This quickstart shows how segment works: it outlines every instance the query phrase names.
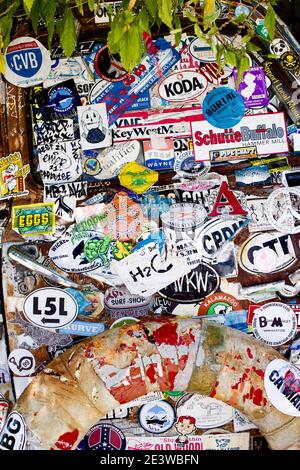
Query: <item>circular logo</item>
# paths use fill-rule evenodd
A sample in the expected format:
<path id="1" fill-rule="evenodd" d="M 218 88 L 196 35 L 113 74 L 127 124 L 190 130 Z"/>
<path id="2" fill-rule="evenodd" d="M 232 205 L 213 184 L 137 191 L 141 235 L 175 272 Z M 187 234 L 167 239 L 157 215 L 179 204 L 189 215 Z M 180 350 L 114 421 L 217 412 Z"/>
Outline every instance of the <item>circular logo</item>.
<path id="1" fill-rule="evenodd" d="M 139 421 L 142 428 L 146 431 L 155 434 L 159 434 L 164 433 L 170 429 L 173 425 L 175 421 L 175 411 L 172 405 L 166 401 L 162 400 L 160 401 L 150 402 L 142 406 L 139 413 Z"/>
<path id="2" fill-rule="evenodd" d="M 95 69 L 98 75 L 104 80 L 112 82 L 116 82 L 124 80 L 128 75 L 126 71 L 122 67 L 121 63 L 114 57 L 110 55 L 109 51 L 108 46 L 105 46 L 100 49 L 95 56 L 94 63 Z"/>
<path id="3" fill-rule="evenodd" d="M 55 86 L 49 93 L 49 100 L 48 107 L 50 107 L 59 114 L 66 114 L 77 105 L 75 97 L 73 91 L 67 87 L 63 86 Z"/>
<path id="4" fill-rule="evenodd" d="M 114 451 L 120 451 L 126 449 L 126 439 L 124 433 L 120 429 L 113 425 L 104 423 L 99 423 L 92 427 L 86 435 L 82 442 L 79 444 L 79 448 L 87 450 Z"/>
<path id="5" fill-rule="evenodd" d="M 100 163 L 98 159 L 94 157 L 91 157 L 86 160 L 84 164 L 84 169 L 85 173 L 92 176 L 97 175 L 101 172 L 101 167 Z"/>
<path id="6" fill-rule="evenodd" d="M 210 315 L 224 315 L 232 311 L 238 311 L 243 309 L 239 301 L 234 297 L 232 295 L 220 292 L 221 293 L 216 293 L 211 295 L 204 299 L 199 308 L 198 313 L 199 316 Z"/>
<path id="7" fill-rule="evenodd" d="M 51 60 L 49 51 L 36 39 L 28 37 L 20 37 L 11 42 L 7 48 L 5 56 L 6 62 L 5 78 L 11 83 L 19 87 L 25 88 L 37 85 L 43 82 L 48 76 L 51 70 Z"/>
<path id="8" fill-rule="evenodd" d="M 236 7 L 235 12 L 235 16 L 237 17 L 241 15 L 247 15 L 247 17 L 250 13 L 250 9 L 246 6 L 244 5 L 240 5 Z"/>
<path id="9" fill-rule="evenodd" d="M 259 340 L 273 347 L 279 346 L 284 344 L 290 340 L 295 336 L 297 328 L 297 322 L 295 314 L 290 306 L 277 302 L 271 302 L 255 310 L 255 312 L 252 323 L 254 336 Z"/>
<path id="10" fill-rule="evenodd" d="M 191 178 L 195 178 L 207 174 L 210 170 L 211 166 L 210 163 L 204 162 L 196 162 L 195 160 L 194 151 L 185 151 L 176 156 L 174 164 L 174 171 L 180 176 Z"/>
<path id="11" fill-rule="evenodd" d="M 174 203 L 168 211 L 161 214 L 161 219 L 164 225 L 172 229 L 185 230 L 190 230 L 197 227 L 201 225 L 207 216 L 207 212 L 206 209 L 198 204 L 188 203 Z"/>
<path id="12" fill-rule="evenodd" d="M 274 407 L 284 414 L 290 416 L 300 417 L 299 397 L 300 387 L 300 373 L 299 369 L 282 359 L 276 359 L 269 363 L 265 371 L 264 380 L 264 386 L 268 398 Z"/>
<path id="13" fill-rule="evenodd" d="M 11 352 L 8 358 L 8 363 L 9 367 L 14 374 L 18 376 L 24 377 L 32 375 L 34 372 L 36 367 L 36 363 L 35 358 L 32 353 L 28 350 L 19 348 L 21 349 L 16 349 Z"/>
<path id="14" fill-rule="evenodd" d="M 206 41 L 196 38 L 190 43 L 189 47 L 189 51 L 192 56 L 196 59 L 202 62 L 215 62 L 216 60 L 216 55 Z"/>
<path id="15" fill-rule="evenodd" d="M 222 86 L 223 87 L 216 88 L 209 93 L 208 93 L 203 102 L 203 114 L 208 122 L 215 127 L 224 129 L 236 126 L 243 119 L 245 112 L 245 105 L 242 97 L 238 92 L 228 87 Z"/>
<path id="16" fill-rule="evenodd" d="M 280 63 L 283 68 L 290 70 L 294 70 L 299 67 L 299 58 L 297 55 L 290 51 L 286 51 L 280 58 Z"/>
<path id="17" fill-rule="evenodd" d="M 280 232 L 287 234 L 294 234 L 300 232 L 300 190 L 296 188 L 280 188 L 273 191 L 268 198 L 266 210 L 268 220 L 272 227 Z"/>

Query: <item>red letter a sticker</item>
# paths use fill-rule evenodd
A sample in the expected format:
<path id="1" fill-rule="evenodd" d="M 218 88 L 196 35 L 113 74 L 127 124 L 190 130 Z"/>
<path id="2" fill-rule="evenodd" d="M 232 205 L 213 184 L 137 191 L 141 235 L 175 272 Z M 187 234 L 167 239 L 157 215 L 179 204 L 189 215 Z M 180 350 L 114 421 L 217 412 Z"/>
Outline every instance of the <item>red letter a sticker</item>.
<path id="1" fill-rule="evenodd" d="M 247 215 L 247 211 L 243 209 L 233 193 L 229 188 L 227 182 L 223 181 L 220 187 L 213 209 L 208 215 L 210 217 L 214 217 L 218 216 L 222 214 L 222 208 L 230 205 L 231 209 L 227 212 L 231 215 Z M 221 210 L 217 209 L 221 208 Z"/>

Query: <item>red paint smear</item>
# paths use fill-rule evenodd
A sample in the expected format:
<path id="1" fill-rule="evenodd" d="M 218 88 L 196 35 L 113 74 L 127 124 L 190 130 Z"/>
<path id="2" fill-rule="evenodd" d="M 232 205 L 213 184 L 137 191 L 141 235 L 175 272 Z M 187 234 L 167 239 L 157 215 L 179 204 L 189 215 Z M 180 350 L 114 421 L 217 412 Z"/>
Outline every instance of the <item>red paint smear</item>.
<path id="1" fill-rule="evenodd" d="M 219 384 L 218 380 L 215 384 L 215 386 L 213 390 L 210 395 L 210 397 L 211 397 L 213 398 L 216 394 L 216 390 Z"/>
<path id="2" fill-rule="evenodd" d="M 188 359 L 188 355 L 184 355 L 180 357 L 179 362 L 179 368 L 182 370 L 184 370 L 185 367 Z"/>
<path id="3" fill-rule="evenodd" d="M 193 343 L 195 342 L 195 337 L 192 333 L 192 329 L 190 329 L 189 332 L 184 334 L 180 336 L 178 345 L 184 345 L 188 346 Z"/>
<path id="4" fill-rule="evenodd" d="M 146 369 L 146 374 L 152 384 L 156 382 L 156 364 L 152 363 L 154 364 L 149 364 Z"/>
<path id="5" fill-rule="evenodd" d="M 253 355 L 250 348 L 247 348 L 247 354 L 250 359 L 253 359 Z"/>
<path id="6" fill-rule="evenodd" d="M 260 369 L 256 369 L 253 365 L 253 368 L 252 368 L 255 373 L 260 377 L 263 379 L 264 379 L 264 371 Z"/>
<path id="7" fill-rule="evenodd" d="M 240 355 L 236 355 L 235 354 L 234 359 L 237 359 L 242 360 L 242 356 Z"/>
<path id="8" fill-rule="evenodd" d="M 56 447 L 61 450 L 71 450 L 72 447 L 78 438 L 79 432 L 76 428 L 74 431 L 70 432 L 68 432 L 60 436 L 55 444 Z"/>
<path id="9" fill-rule="evenodd" d="M 248 393 L 244 395 L 243 396 L 243 402 L 245 402 L 249 397 L 249 393 Z"/>
<path id="10" fill-rule="evenodd" d="M 248 373 L 250 369 L 246 369 L 246 371 L 236 384 L 232 385 L 232 390 L 238 390 L 239 385 L 244 382 L 247 378 L 248 377 Z"/>
<path id="11" fill-rule="evenodd" d="M 87 358 L 93 358 L 94 356 L 94 352 L 93 352 L 91 347 L 88 347 L 85 351 L 84 356 Z"/>
<path id="12" fill-rule="evenodd" d="M 145 382 L 142 376 L 140 367 L 131 367 L 129 373 L 123 380 L 121 383 L 110 388 L 109 391 L 120 404 L 123 404 L 133 400 L 143 395 L 147 394 L 147 390 L 146 387 Z"/>
<path id="13" fill-rule="evenodd" d="M 254 394 L 253 401 L 254 404 L 258 406 L 260 406 L 262 401 L 263 395 L 262 391 L 261 389 L 257 389 Z"/>
<path id="14" fill-rule="evenodd" d="M 175 323 L 168 323 L 163 325 L 153 332 L 153 336 L 157 344 L 160 345 L 163 343 L 165 344 L 172 345 L 176 346 L 178 341 L 177 328 L 177 324 Z"/>
<path id="15" fill-rule="evenodd" d="M 170 391 L 174 390 L 174 385 L 177 374 L 178 374 L 179 366 L 173 362 L 173 360 L 169 358 L 163 358 L 163 366 L 164 374 L 166 377 L 168 384 L 168 390 Z"/>

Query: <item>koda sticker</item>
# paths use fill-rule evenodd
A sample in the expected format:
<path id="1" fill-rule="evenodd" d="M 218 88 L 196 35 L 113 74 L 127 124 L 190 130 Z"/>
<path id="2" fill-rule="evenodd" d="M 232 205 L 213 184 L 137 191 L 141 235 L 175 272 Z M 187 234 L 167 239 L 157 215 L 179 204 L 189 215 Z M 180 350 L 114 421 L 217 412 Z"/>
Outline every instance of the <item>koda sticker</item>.
<path id="1" fill-rule="evenodd" d="M 55 204 L 51 202 L 47 203 L 43 203 L 20 206 L 14 206 L 12 209 L 12 229 L 22 236 L 36 236 L 44 234 L 53 234 L 55 231 Z"/>
<path id="2" fill-rule="evenodd" d="M 274 407 L 284 414 L 289 416 L 300 417 L 300 374 L 299 369 L 282 359 L 276 359 L 269 363 L 265 371 L 264 384 L 267 396 Z"/>
<path id="3" fill-rule="evenodd" d="M 216 399 L 196 394 L 185 394 L 177 403 L 176 410 L 178 418 L 181 416 L 193 416 L 196 420 L 196 427 L 202 429 L 202 428 L 207 429 L 221 426 L 229 422 L 233 419 L 233 408 Z"/>
<path id="4" fill-rule="evenodd" d="M 82 150 L 89 150 L 106 147 L 110 146 L 112 141 L 111 138 L 111 133 L 108 129 L 108 119 L 105 103 L 89 106 L 80 106 L 77 108 L 80 130 Z"/>
<path id="5" fill-rule="evenodd" d="M 296 257 L 294 251 L 293 244 L 290 236 L 285 234 L 283 235 L 277 232 L 268 232 L 252 235 L 241 247 L 238 256 L 238 261 L 241 268 L 249 273 L 258 274 L 274 273 L 284 271 L 296 261 Z"/>
<path id="6" fill-rule="evenodd" d="M 13 154 L 11 154 L 6 157 L 0 159 L 0 200 L 15 197 L 25 196 L 29 193 L 25 188 L 25 179 L 30 172 L 30 166 L 28 165 L 23 166 L 21 155 L 18 151 Z"/>
<path id="7" fill-rule="evenodd" d="M 78 312 L 78 306 L 74 298 L 68 293 L 62 289 L 54 288 L 43 288 L 32 292 L 25 300 L 23 306 L 23 311 L 27 321 L 41 328 L 52 329 L 56 329 L 64 327 L 73 322 L 77 316 Z"/>
<path id="8" fill-rule="evenodd" d="M 162 401 L 157 401 L 148 403 L 142 406 L 139 413 L 139 421 L 142 428 L 146 431 L 153 434 L 161 434 L 169 430 L 173 425 L 175 421 L 175 411 L 171 404 L 164 400 L 160 400 Z"/>
<path id="9" fill-rule="evenodd" d="M 168 299 L 183 303 L 194 303 L 202 300 L 217 290 L 220 283 L 220 278 L 216 271 L 210 266 L 204 263 L 201 263 L 191 271 L 159 291 L 160 295 Z"/>
<path id="10" fill-rule="evenodd" d="M 265 304 L 256 310 L 252 322 L 253 332 L 255 337 L 270 346 L 275 347 L 285 344 L 295 336 L 297 328 L 297 322 L 296 317 L 291 307 L 285 304 L 277 302 L 273 302 Z"/>
<path id="11" fill-rule="evenodd" d="M 208 84 L 206 78 L 202 75 L 195 71 L 186 71 L 182 70 L 172 74 L 165 78 L 159 85 L 158 92 L 162 99 L 170 102 L 185 103 L 195 99 L 203 93 L 206 89 Z"/>
<path id="12" fill-rule="evenodd" d="M 37 85 L 43 82 L 49 74 L 51 69 L 51 60 L 49 51 L 36 39 L 29 37 L 21 37 L 12 41 L 7 48 L 5 55 L 6 64 L 5 73 L 5 79 L 14 85 L 25 88 Z"/>
<path id="13" fill-rule="evenodd" d="M 26 425 L 24 419 L 20 413 L 13 411 L 8 417 L 5 425 L 0 435 L 0 450 L 23 450 L 26 445 Z"/>
<path id="14" fill-rule="evenodd" d="M 245 116 L 239 124 L 232 127 L 228 126 L 222 133 L 218 127 L 213 126 L 206 121 L 202 122 L 192 122 L 191 124 L 195 157 L 196 161 L 210 161 L 210 151 L 222 149 L 235 149 L 248 146 L 256 146 L 258 155 L 275 154 L 288 152 L 288 144 L 286 126 L 284 113 L 273 113 L 271 114 L 263 114 L 249 115 Z"/>

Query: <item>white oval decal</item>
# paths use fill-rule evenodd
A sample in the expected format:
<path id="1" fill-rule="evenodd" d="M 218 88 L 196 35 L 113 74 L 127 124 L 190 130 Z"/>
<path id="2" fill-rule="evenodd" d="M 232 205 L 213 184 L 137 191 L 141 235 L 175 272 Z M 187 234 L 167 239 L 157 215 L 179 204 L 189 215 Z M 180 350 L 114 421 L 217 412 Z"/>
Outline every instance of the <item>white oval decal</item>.
<path id="1" fill-rule="evenodd" d="M 238 257 L 238 261 L 241 268 L 249 273 L 258 274 L 266 274 L 269 265 L 272 263 L 272 274 L 285 270 L 294 263 L 295 263 L 296 259 L 291 238 L 288 234 L 282 234 L 278 232 L 263 232 L 265 233 L 256 234 L 252 236 L 241 246 Z M 268 251 L 264 250 L 268 247 Z M 271 258 L 271 250 L 273 254 Z"/>
<path id="2" fill-rule="evenodd" d="M 297 329 L 297 319 L 291 307 L 282 303 L 276 302 L 270 302 L 255 310 L 255 312 L 252 323 L 254 336 L 259 340 L 273 347 L 277 347 L 286 343 L 295 336 Z"/>
<path id="3" fill-rule="evenodd" d="M 207 80 L 204 76 L 199 73 L 195 71 L 183 71 L 183 70 L 172 74 L 165 78 L 159 85 L 158 92 L 162 99 L 172 102 L 183 102 L 190 101 L 201 95 L 206 89 L 208 84 Z"/>
<path id="4" fill-rule="evenodd" d="M 0 435 L 0 450 L 24 450 L 26 443 L 26 425 L 24 420 L 22 416 L 17 412 L 13 411 L 8 417 L 3 429 Z"/>
<path id="5" fill-rule="evenodd" d="M 282 359 L 276 359 L 269 363 L 265 371 L 264 382 L 265 390 L 268 397 L 273 406 L 281 412 L 289 416 L 300 417 L 300 371 L 294 366 Z"/>
<path id="6" fill-rule="evenodd" d="M 41 328 L 48 329 L 57 329 L 68 325 L 74 321 L 78 313 L 78 305 L 74 298 L 68 293 L 62 289 L 54 288 L 41 288 L 28 295 L 23 304 L 23 311 L 26 318 L 29 322 Z"/>
<path id="7" fill-rule="evenodd" d="M 194 395 L 186 395 L 179 400 L 176 410 L 178 419 L 181 416 L 193 416 L 196 420 L 196 427 L 205 429 L 217 427 L 221 426 L 229 422 L 233 419 L 233 409 L 228 405 L 216 399 L 196 394 Z"/>

